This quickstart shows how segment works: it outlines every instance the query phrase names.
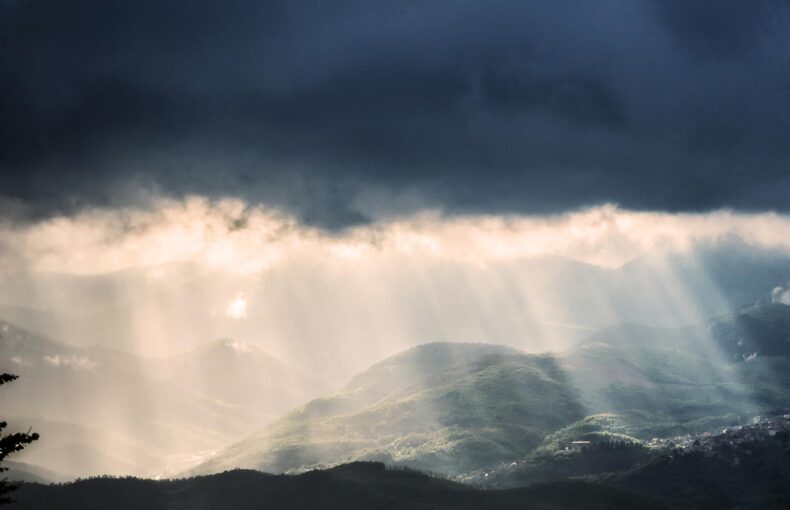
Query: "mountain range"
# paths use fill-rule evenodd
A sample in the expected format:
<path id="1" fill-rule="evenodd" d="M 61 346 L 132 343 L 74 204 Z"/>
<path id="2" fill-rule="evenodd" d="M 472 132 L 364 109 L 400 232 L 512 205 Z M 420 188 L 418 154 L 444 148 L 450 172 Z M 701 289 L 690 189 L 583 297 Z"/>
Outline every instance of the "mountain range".
<path id="1" fill-rule="evenodd" d="M 744 421 L 767 410 L 790 408 L 790 306 L 775 303 L 742 308 L 698 325 L 662 329 L 628 322 L 600 330 L 563 352 L 531 354 L 503 345 L 436 342 L 419 346 L 383 360 L 362 371 L 337 390 L 309 401 L 322 390 L 319 381 L 285 365 L 253 345 L 227 339 L 217 340 L 192 351 L 167 358 L 144 358 L 108 348 L 70 346 L 4 322 L 0 323 L 0 370 L 20 374 L 20 379 L 0 395 L 2 408 L 15 410 L 6 420 L 20 431 L 32 426 L 43 438 L 15 457 L 12 478 L 56 481 L 101 474 L 159 477 L 172 475 L 195 476 L 244 467 L 274 473 L 299 473 L 359 461 L 378 461 L 436 473 L 468 482 L 504 464 L 528 461 L 543 467 L 556 460 L 545 455 L 584 436 L 641 444 L 654 438 L 702 432 Z"/>
<path id="2" fill-rule="evenodd" d="M 131 474 L 158 476 L 193 465 L 200 455 L 205 455 L 268 422 L 300 400 L 304 401 L 317 392 L 317 384 L 311 377 L 285 365 L 254 346 L 230 340 L 218 340 L 188 353 L 166 359 L 144 358 L 117 350 L 99 347 L 74 347 L 0 321 L 0 371 L 20 375 L 11 390 L 0 393 L 0 406 L 13 412 L 3 418 L 19 430 L 32 427 L 47 439 L 30 446 L 15 459 L 66 478 L 103 474 Z"/>
<path id="3" fill-rule="evenodd" d="M 566 352 L 539 355 L 523 353 L 508 347 L 483 344 L 434 343 L 417 347 L 373 365 L 335 393 L 310 402 L 186 472 L 191 475 L 219 472 L 240 466 L 270 472 L 297 472 L 360 460 L 374 460 L 455 476 L 506 462 L 516 461 L 557 442 L 556 434 L 594 430 L 634 442 L 679 434 L 700 432 L 744 420 L 767 409 L 790 407 L 790 334 L 783 328 L 790 316 L 790 305 L 774 304 L 745 309 L 693 327 L 666 330 L 628 324 L 602 330 Z M 733 354 L 733 344 L 742 348 Z"/>

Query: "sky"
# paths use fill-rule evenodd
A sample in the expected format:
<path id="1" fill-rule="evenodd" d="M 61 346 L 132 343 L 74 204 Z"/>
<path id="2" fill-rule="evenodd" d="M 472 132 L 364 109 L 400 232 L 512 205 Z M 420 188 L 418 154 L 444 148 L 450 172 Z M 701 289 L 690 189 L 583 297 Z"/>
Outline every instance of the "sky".
<path id="1" fill-rule="evenodd" d="M 231 197 L 283 211 L 305 225 L 330 231 L 414 214 L 428 208 L 451 215 L 502 214 L 550 215 L 612 203 L 627 210 L 692 213 L 729 209 L 748 212 L 787 211 L 790 206 L 790 3 L 781 0 L 577 1 L 381 1 L 305 2 L 209 1 L 1 0 L 0 9 L 0 212 L 19 221 L 36 221 L 98 207 L 150 206 L 163 197 L 177 199 L 195 195 L 216 199 Z"/>
<path id="2" fill-rule="evenodd" d="M 80 344 L 118 341 L 113 346 L 148 354 L 171 354 L 223 335 L 266 345 L 268 351 L 290 359 L 358 356 L 353 369 L 409 346 L 436 339 L 501 341 L 536 350 L 562 344 L 619 320 L 641 320 L 667 326 L 695 323 L 758 299 L 786 302 L 790 278 L 783 265 L 790 253 L 790 1 L 402 1 L 210 1 L 0 0 L 0 316 Z M 754 256 L 741 272 L 708 265 L 712 252 Z"/>
<path id="3" fill-rule="evenodd" d="M 565 351 L 597 331 L 626 322 L 662 328 L 697 326 L 742 307 L 790 302 L 790 0 L 298 0 L 0 0 L 0 320 L 82 349 L 79 356 L 37 351 L 35 342 L 22 344 L 49 369 L 102 372 L 96 345 L 171 362 L 211 345 L 231 345 L 240 356 L 251 345 L 305 374 L 329 391 L 387 356 L 432 341 L 499 343 L 532 352 Z M 98 400 L 94 411 L 125 420 L 140 399 L 115 398 L 109 410 Z M 161 408 L 149 414 L 168 422 Z"/>

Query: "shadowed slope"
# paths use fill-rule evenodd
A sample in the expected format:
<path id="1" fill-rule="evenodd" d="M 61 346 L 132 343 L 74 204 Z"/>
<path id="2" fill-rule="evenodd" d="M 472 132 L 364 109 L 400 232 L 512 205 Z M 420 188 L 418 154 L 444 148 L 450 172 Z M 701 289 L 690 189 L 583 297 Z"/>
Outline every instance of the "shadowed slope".
<path id="1" fill-rule="evenodd" d="M 18 494 L 18 510 L 66 510 L 90 508 L 112 508 L 119 510 L 198 508 L 206 510 L 287 509 L 297 508 L 305 510 L 404 509 L 511 509 L 558 510 L 583 508 L 591 510 L 640 508 L 648 510 L 659 510 L 661 506 L 647 498 L 618 489 L 598 485 L 579 483 L 561 483 L 509 491 L 482 491 L 411 471 L 389 470 L 376 463 L 356 463 L 322 471 L 312 471 L 296 476 L 275 476 L 253 471 L 233 471 L 211 476 L 169 481 L 157 481 L 133 479 L 91 479 L 60 486 L 24 485 Z"/>

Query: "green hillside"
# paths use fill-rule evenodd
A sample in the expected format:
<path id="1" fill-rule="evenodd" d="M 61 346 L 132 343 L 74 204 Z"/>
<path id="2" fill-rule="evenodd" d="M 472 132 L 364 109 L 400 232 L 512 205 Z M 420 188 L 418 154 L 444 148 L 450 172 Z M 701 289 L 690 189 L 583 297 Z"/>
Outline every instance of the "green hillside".
<path id="1" fill-rule="evenodd" d="M 26 413 L 8 417 L 12 426 L 32 426 L 48 438 L 26 449 L 17 460 L 69 475 L 132 473 L 168 462 L 189 474 L 206 474 L 241 467 L 277 473 L 297 472 L 361 460 L 373 460 L 454 476 L 477 483 L 496 479 L 507 485 L 626 469 L 648 459 L 638 446 L 652 438 L 698 433 L 742 422 L 767 410 L 790 408 L 790 358 L 770 352 L 746 358 L 711 355 L 727 347 L 726 339 L 754 339 L 766 331 L 780 339 L 790 318 L 790 307 L 771 305 L 743 309 L 703 325 L 676 329 L 656 329 L 630 323 L 601 330 L 565 353 L 536 355 L 493 344 L 436 343 L 419 346 L 379 362 L 358 375 L 336 393 L 308 402 L 254 433 L 256 420 L 275 402 L 293 400 L 304 389 L 303 378 L 256 348 L 224 339 L 175 359 L 153 361 L 110 350 L 74 348 L 5 324 L 0 368 L 21 374 L 16 391 L 5 394 L 2 403 Z M 635 446 L 618 452 L 600 451 L 580 463 L 555 454 L 576 440 L 616 441 Z M 114 436 L 91 424 L 108 424 L 107 411 L 124 411 L 117 418 L 140 426 Z M 742 329 L 744 321 L 759 321 L 761 328 Z M 133 400 L 117 402 L 117 394 L 132 394 Z M 219 452 L 193 468 L 200 458 L 220 448 Z M 216 376 L 227 383 L 211 384 Z"/>
<path id="2" fill-rule="evenodd" d="M 773 376 L 773 371 L 787 362 L 781 358 L 768 358 L 730 365 L 704 356 L 699 351 L 679 349 L 678 331 L 663 332 L 673 340 L 663 344 L 660 331 L 640 337 L 643 328 L 629 327 L 626 332 L 638 334 L 625 341 L 622 329 L 616 342 L 607 343 L 606 331 L 566 353 L 555 355 L 530 355 L 492 345 L 439 343 L 423 345 L 379 363 L 357 376 L 338 393 L 311 402 L 203 463 L 189 473 L 210 473 L 240 466 L 271 472 L 298 471 L 358 460 L 378 460 L 458 476 L 508 463 L 519 462 L 551 449 L 558 433 L 565 431 L 568 442 L 581 433 L 593 415 L 607 415 L 608 420 L 594 419 L 598 431 L 632 441 L 699 432 L 739 422 L 764 409 L 779 408 L 786 404 L 790 378 Z"/>
<path id="3" fill-rule="evenodd" d="M 547 433 L 583 417 L 584 412 L 554 357 L 518 354 L 510 349 L 470 344 L 428 344 L 383 362 L 357 377 L 339 394 L 314 401 L 290 414 L 263 431 L 235 445 L 198 468 L 198 472 L 214 472 L 237 466 L 248 467 L 275 472 L 298 470 L 361 459 L 373 459 L 451 474 L 462 473 L 481 465 L 496 463 L 511 457 L 525 455 L 541 442 Z"/>

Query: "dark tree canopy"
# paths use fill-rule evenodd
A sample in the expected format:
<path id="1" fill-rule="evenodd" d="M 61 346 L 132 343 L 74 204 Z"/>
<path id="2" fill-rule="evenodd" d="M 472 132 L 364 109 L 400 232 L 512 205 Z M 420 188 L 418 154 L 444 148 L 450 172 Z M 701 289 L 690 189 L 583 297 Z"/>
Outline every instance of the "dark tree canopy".
<path id="1" fill-rule="evenodd" d="M 23 432 L 7 434 L 3 435 L 3 431 L 7 426 L 7 422 L 0 420 L 0 473 L 6 471 L 8 468 L 2 467 L 2 463 L 8 455 L 21 450 L 26 446 L 39 438 L 38 433 Z M 17 487 L 3 478 L 0 482 L 0 505 L 9 503 L 12 501 L 8 494 Z M 0 373 L 0 385 L 13 381 L 18 377 L 11 374 Z"/>

